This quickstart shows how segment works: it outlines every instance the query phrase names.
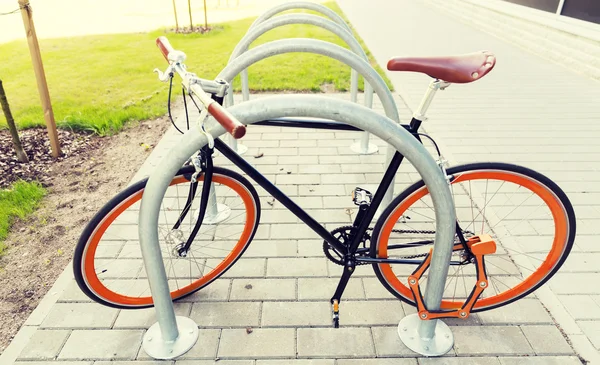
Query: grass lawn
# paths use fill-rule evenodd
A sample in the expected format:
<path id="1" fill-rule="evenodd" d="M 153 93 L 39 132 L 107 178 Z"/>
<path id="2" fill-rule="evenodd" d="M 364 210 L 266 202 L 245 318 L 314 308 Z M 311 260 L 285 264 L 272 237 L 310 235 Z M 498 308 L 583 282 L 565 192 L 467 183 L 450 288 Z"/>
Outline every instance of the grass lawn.
<path id="1" fill-rule="evenodd" d="M 6 238 L 11 224 L 15 218 L 22 218 L 34 211 L 37 206 L 46 193 L 45 189 L 38 183 L 34 182 L 30 182 L 18 181 L 9 189 L 0 190 L 0 257 L 5 249 L 4 241 Z"/>
<path id="2" fill-rule="evenodd" d="M 157 67 L 164 69 L 166 64 L 154 43 L 156 37 L 164 34 L 163 30 L 150 33 L 90 36 L 47 40 L 41 40 L 40 45 L 56 120 L 59 126 L 92 131 L 101 135 L 117 133 L 126 122 L 151 118 L 165 114 L 168 85 L 159 82 L 152 70 Z M 322 83 L 333 83 L 338 91 L 349 90 L 350 69 L 336 60 L 313 54 L 286 54 L 269 58 L 249 68 L 250 88 L 254 91 L 276 91 L 283 90 L 318 91 Z M 15 119 L 20 129 L 43 125 L 43 117 L 27 45 L 24 40 L 0 45 L 0 55 L 5 55 L 0 63 L 0 72 Z M 188 69 L 203 78 L 214 78 L 225 66 L 234 47 L 247 31 L 253 18 L 222 24 L 222 28 L 205 35 L 195 34 L 167 34 L 174 48 L 185 51 L 188 56 Z M 349 48 L 334 34 L 312 25 L 288 25 L 269 32 L 258 39 L 253 46 L 277 39 L 299 37 L 322 39 Z M 332 2 L 325 4 L 341 14 L 336 4 Z M 0 128 L 6 128 L 4 118 L 0 115 Z M 237 91 L 240 87 L 238 79 L 233 84 Z"/>

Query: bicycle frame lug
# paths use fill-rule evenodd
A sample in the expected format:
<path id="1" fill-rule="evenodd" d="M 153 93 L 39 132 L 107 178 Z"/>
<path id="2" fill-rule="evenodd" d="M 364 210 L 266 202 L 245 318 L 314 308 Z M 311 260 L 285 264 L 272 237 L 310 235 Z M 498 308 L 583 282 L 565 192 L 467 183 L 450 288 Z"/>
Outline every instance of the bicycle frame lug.
<path id="1" fill-rule="evenodd" d="M 195 171 L 192 175 L 190 181 L 192 183 L 196 183 L 198 175 L 203 171 L 205 167 L 205 163 L 202 162 L 202 159 L 205 157 L 200 155 L 196 155 L 192 160 L 192 163 L 195 169 Z"/>
<path id="2" fill-rule="evenodd" d="M 440 155 L 438 160 L 436 161 L 438 165 L 443 173 L 444 177 L 446 180 L 449 186 L 451 185 L 451 177 L 447 174 L 446 167 L 448 165 L 448 161 L 445 159 L 444 159 L 442 155 Z"/>
<path id="3" fill-rule="evenodd" d="M 419 113 L 413 113 L 412 118 L 413 118 L 420 121 L 421 122 L 426 122 L 428 119 L 429 118 L 424 115 Z"/>
<path id="4" fill-rule="evenodd" d="M 229 88 L 229 84 L 226 80 L 222 79 L 215 79 L 215 81 L 218 86 L 216 92 L 212 93 L 217 97 L 222 99 L 227 93 Z"/>

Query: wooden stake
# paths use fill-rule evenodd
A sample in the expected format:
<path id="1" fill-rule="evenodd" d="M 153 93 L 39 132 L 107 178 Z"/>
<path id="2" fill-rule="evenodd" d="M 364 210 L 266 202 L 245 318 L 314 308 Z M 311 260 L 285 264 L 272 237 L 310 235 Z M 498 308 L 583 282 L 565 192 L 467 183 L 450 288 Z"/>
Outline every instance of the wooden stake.
<path id="1" fill-rule="evenodd" d="M 176 33 L 179 32 L 178 20 L 176 7 L 175 0 L 173 0 L 172 3 L 173 3 L 173 7 L 175 19 L 176 31 Z"/>
<path id="2" fill-rule="evenodd" d="M 13 143 L 14 148 L 19 162 L 25 163 L 29 162 L 28 158 L 21 145 L 18 133 L 8 102 L 2 82 L 0 79 L 0 104 L 3 112 L 6 118 L 7 122 L 11 135 Z"/>
<path id="3" fill-rule="evenodd" d="M 191 4 L 191 0 L 188 0 L 188 9 L 190 21 L 190 32 L 194 33 L 193 32 L 194 30 L 193 27 L 192 15 Z"/>
<path id="4" fill-rule="evenodd" d="M 207 9 L 206 0 L 204 0 L 204 13 L 205 27 L 205 31 L 208 31 L 207 14 Z"/>
<path id="5" fill-rule="evenodd" d="M 45 120 L 52 150 L 52 156 L 56 158 L 61 154 L 60 146 L 55 122 L 45 75 L 43 67 L 41 55 L 32 16 L 32 9 L 29 0 L 18 0 L 20 7 L 29 47 L 31 57 L 35 74 Z"/>

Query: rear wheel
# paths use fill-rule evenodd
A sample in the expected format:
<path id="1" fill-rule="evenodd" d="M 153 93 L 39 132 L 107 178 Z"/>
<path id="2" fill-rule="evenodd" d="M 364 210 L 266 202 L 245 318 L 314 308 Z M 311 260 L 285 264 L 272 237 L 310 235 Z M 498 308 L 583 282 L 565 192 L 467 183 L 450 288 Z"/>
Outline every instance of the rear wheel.
<path id="1" fill-rule="evenodd" d="M 542 285 L 556 273 L 570 252 L 575 236 L 575 215 L 569 200 L 561 189 L 548 178 L 532 170 L 514 165 L 499 163 L 477 163 L 450 168 L 447 172 L 451 179 L 451 188 L 456 207 L 458 226 L 465 239 L 480 234 L 489 234 L 496 243 L 496 253 L 484 256 L 489 285 L 475 305 L 472 312 L 484 311 L 502 306 L 526 296 Z M 424 184 L 421 180 L 410 187 L 393 200 L 383 213 L 375 226 L 371 250 L 372 258 L 411 258 L 419 262 L 423 261 L 432 246 L 435 233 L 435 214 L 432 200 Z M 442 301 L 442 309 L 456 309 L 461 307 L 476 282 L 475 265 L 467 259 L 467 253 L 462 250 L 454 250 Z M 407 279 L 417 266 L 383 263 L 373 265 L 379 280 L 393 295 L 415 306 L 414 297 L 408 285 Z M 420 281 L 421 289 L 427 285 L 427 270 Z M 455 237 L 455 244 L 460 242 L 458 233 Z"/>
<path id="2" fill-rule="evenodd" d="M 258 195 L 250 183 L 240 175 L 232 171 L 214 167 L 213 182 L 206 213 L 199 231 L 195 236 L 188 252 L 184 255 L 180 252 L 197 222 L 203 183 L 203 173 L 196 178 L 200 183 L 192 184 L 190 180 L 195 170 L 191 165 L 180 170 L 173 179 L 161 203 L 158 223 L 159 243 L 172 297 L 175 301 L 208 285 L 228 270 L 243 253 L 254 236 L 259 222 L 260 206 Z M 101 209 L 85 228 L 76 248 L 74 258 L 74 275 L 79 286 L 85 294 L 95 301 L 115 308 L 136 308 L 151 307 L 153 303 L 142 259 L 139 240 L 138 223 L 140 203 L 147 180 L 143 180 L 129 187 L 114 198 Z"/>

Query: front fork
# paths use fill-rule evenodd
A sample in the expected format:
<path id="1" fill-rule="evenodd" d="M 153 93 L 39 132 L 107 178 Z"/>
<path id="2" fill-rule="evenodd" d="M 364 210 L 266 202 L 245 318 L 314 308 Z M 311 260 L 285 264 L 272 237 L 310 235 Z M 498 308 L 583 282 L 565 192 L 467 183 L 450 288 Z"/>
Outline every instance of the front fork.
<path id="1" fill-rule="evenodd" d="M 199 158 L 200 164 L 200 168 L 196 166 L 197 171 L 192 177 L 190 192 L 188 195 L 188 203 L 186 203 L 186 208 L 191 207 L 192 201 L 194 199 L 198 181 L 196 180 L 198 173 L 203 173 L 203 188 L 201 193 L 200 206 L 197 219 L 195 224 L 186 242 L 179 250 L 179 255 L 185 257 L 202 225 L 206 212 L 209 201 L 209 197 L 211 192 L 211 187 L 213 172 L 213 161 L 212 159 L 213 149 L 206 146 L 201 149 Z M 179 220 L 182 220 L 181 216 Z"/>
<path id="2" fill-rule="evenodd" d="M 173 229 L 178 229 L 191 208 L 193 200 L 195 197 L 198 183 L 197 178 L 200 174 L 203 174 L 203 189 L 201 195 L 200 205 L 197 220 L 187 240 L 183 246 L 177 248 L 179 256 L 186 257 L 191 245 L 200 229 L 206 213 L 210 198 L 213 173 L 213 158 L 214 150 L 213 145 L 209 143 L 200 150 L 198 156 L 192 160 L 192 162 L 196 170 L 191 179 L 190 189 L 188 195 L 185 207 Z M 216 101 L 222 106 L 224 101 L 224 96 L 228 87 L 227 83 L 220 80 L 216 80 L 218 84 L 223 86 L 218 93 L 211 94 L 211 98 Z M 185 105 L 187 119 L 187 105 Z M 214 209 L 218 209 L 217 205 Z"/>

